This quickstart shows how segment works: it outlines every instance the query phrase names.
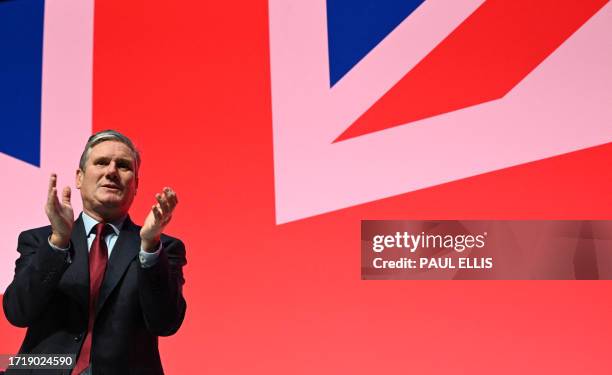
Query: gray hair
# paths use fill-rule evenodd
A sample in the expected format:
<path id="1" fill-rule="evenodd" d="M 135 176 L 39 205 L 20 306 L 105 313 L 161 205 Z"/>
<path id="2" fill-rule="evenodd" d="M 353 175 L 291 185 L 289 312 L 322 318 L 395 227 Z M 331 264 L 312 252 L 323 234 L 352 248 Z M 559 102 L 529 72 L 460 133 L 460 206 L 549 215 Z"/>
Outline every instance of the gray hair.
<path id="1" fill-rule="evenodd" d="M 117 131 L 108 129 L 98 132 L 92 135 L 87 142 L 79 162 L 79 169 L 84 171 L 86 163 L 92 148 L 98 144 L 107 141 L 116 141 L 125 144 L 133 153 L 136 161 L 135 172 L 138 173 L 138 170 L 141 163 L 140 153 L 136 148 L 131 140 L 126 136 Z"/>

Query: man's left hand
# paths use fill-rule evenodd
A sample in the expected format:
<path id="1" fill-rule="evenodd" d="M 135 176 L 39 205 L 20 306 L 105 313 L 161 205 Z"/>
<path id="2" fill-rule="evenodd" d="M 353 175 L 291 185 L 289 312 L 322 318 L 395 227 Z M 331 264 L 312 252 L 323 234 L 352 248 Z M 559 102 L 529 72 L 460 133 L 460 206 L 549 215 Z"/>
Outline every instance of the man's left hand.
<path id="1" fill-rule="evenodd" d="M 159 246 L 160 236 L 162 234 L 163 230 L 170 221 L 172 217 L 172 213 L 178 202 L 177 194 L 170 187 L 165 187 L 162 192 L 155 195 L 157 202 L 156 204 L 152 206 L 151 210 L 146 218 L 140 233 L 142 250 L 149 252 L 155 252 Z"/>

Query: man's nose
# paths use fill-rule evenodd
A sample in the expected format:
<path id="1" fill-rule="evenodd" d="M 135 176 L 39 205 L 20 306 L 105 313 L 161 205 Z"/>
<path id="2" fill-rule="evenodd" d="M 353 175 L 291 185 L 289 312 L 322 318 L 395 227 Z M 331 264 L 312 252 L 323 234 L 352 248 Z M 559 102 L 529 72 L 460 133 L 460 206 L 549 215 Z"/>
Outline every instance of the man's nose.
<path id="1" fill-rule="evenodd" d="M 107 166 L 106 171 L 106 175 L 115 177 L 118 176 L 118 169 L 116 163 L 113 161 L 111 161 Z"/>

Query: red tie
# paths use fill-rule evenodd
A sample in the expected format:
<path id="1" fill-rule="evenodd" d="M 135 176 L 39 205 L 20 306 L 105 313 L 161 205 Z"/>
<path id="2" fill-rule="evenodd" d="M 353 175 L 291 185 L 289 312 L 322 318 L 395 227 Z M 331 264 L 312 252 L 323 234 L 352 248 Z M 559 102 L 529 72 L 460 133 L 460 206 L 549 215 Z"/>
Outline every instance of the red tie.
<path id="1" fill-rule="evenodd" d="M 78 375 L 89 366 L 90 362 L 91 347 L 92 341 L 92 333 L 95 321 L 95 310 L 100 288 L 103 280 L 108 258 L 108 249 L 104 237 L 113 229 L 103 223 L 98 223 L 95 227 L 96 235 L 89 252 L 89 269 L 90 281 L 89 304 L 89 314 L 87 332 L 76 364 L 71 375 Z"/>

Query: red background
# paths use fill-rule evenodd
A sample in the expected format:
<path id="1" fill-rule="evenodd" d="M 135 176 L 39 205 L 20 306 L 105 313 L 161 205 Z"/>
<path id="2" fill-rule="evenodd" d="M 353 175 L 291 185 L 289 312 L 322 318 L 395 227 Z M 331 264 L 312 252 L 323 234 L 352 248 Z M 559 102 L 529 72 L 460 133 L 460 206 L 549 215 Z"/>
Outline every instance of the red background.
<path id="1" fill-rule="evenodd" d="M 186 297 L 189 307 L 184 325 L 174 337 L 160 339 L 165 368 L 168 374 L 200 373 L 211 374 L 338 374 L 400 373 L 439 374 L 451 373 L 493 374 L 609 374 L 612 368 L 609 344 L 612 333 L 612 284 L 608 281 L 502 281 L 376 282 L 360 280 L 360 219 L 611 219 L 612 144 L 511 168 L 279 226 L 275 226 L 267 2 L 133 1 L 96 1 L 95 27 L 93 131 L 114 127 L 132 137 L 142 150 L 141 185 L 131 217 L 141 223 L 156 191 L 169 184 L 179 192 L 180 205 L 167 232 L 182 238 L 188 246 Z M 25 331 L 0 320 L 0 353 L 16 352 Z"/>

